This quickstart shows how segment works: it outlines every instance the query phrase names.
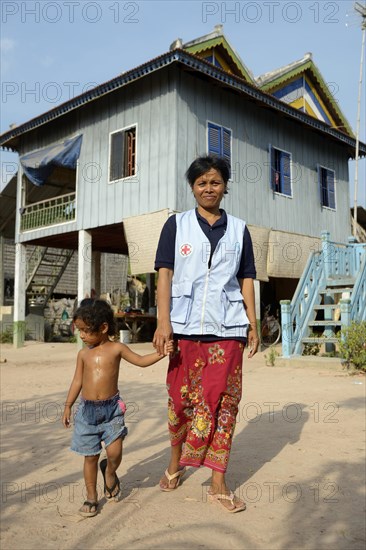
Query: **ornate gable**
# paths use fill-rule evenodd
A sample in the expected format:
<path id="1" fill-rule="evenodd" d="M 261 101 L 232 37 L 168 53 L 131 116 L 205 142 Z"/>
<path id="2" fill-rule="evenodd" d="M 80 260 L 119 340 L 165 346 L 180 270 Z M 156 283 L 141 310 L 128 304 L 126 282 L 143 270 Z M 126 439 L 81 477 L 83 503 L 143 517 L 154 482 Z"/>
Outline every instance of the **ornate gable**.
<path id="1" fill-rule="evenodd" d="M 314 62 L 313 62 L 311 53 L 307 53 L 302 59 L 256 78 L 257 85 L 264 91 L 271 94 L 292 106 L 326 123 L 351 137 L 354 137 L 352 129 L 328 86 Z"/>
<path id="2" fill-rule="evenodd" d="M 223 34 L 223 25 L 216 25 L 213 32 L 186 43 L 182 44 L 173 43 L 171 49 L 178 46 L 190 53 L 202 58 L 231 74 L 243 78 L 246 82 L 254 84 L 255 82 L 253 74 L 245 65 Z"/>

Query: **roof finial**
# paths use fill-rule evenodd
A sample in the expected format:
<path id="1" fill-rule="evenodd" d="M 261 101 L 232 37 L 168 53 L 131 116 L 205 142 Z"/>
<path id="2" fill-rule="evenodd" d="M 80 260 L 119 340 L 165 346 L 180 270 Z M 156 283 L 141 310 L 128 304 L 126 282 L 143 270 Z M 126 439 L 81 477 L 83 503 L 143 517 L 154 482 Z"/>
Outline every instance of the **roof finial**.
<path id="1" fill-rule="evenodd" d="M 223 33 L 223 25 L 221 24 L 217 24 L 216 26 L 215 24 L 214 30 L 218 35 L 222 35 Z"/>
<path id="2" fill-rule="evenodd" d="M 182 49 L 183 43 L 181 38 L 177 38 L 170 46 L 169 50 L 171 51 L 175 49 Z"/>

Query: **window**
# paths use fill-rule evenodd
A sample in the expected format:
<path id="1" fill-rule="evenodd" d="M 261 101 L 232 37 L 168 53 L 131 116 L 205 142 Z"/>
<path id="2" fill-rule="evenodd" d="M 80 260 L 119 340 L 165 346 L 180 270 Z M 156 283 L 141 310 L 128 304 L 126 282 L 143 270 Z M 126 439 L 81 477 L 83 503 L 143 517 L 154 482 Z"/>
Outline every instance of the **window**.
<path id="1" fill-rule="evenodd" d="M 272 147 L 270 148 L 271 154 L 271 167 L 270 176 L 271 180 L 270 183 L 273 191 L 287 196 L 292 197 L 291 180 L 291 155 L 288 153 Z"/>
<path id="2" fill-rule="evenodd" d="M 130 127 L 130 128 L 112 133 L 110 137 L 110 156 L 109 179 L 110 182 L 136 175 L 136 127 Z"/>
<path id="3" fill-rule="evenodd" d="M 318 178 L 320 191 L 320 195 L 321 205 L 328 208 L 335 209 L 335 174 L 333 170 L 328 169 L 318 165 Z"/>
<path id="4" fill-rule="evenodd" d="M 216 124 L 208 122 L 208 154 L 217 155 L 223 157 L 231 164 L 231 130 L 225 128 Z"/>

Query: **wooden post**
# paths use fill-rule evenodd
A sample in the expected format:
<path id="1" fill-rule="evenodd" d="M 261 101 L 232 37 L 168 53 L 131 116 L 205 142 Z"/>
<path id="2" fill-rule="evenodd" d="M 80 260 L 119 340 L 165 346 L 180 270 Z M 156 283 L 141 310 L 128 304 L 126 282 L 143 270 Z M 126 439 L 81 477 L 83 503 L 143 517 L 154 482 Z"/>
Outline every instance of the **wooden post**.
<path id="1" fill-rule="evenodd" d="M 95 289 L 96 293 L 96 296 L 99 297 L 101 293 L 101 252 L 99 251 L 93 251 L 92 254 L 92 278 L 91 287 Z"/>
<path id="2" fill-rule="evenodd" d="M 155 273 L 150 273 L 146 274 L 146 284 L 148 288 L 149 292 L 149 311 L 150 309 L 151 308 L 155 308 L 156 305 L 155 300 Z"/>

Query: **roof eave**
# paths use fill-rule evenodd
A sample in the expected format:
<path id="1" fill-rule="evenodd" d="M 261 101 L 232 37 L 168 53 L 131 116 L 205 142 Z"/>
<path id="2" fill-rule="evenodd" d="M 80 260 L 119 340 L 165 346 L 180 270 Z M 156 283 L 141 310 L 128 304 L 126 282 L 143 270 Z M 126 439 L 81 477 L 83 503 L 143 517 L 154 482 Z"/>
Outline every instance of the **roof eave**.
<path id="1" fill-rule="evenodd" d="M 243 78 L 231 74 L 194 55 L 179 49 L 176 49 L 150 61 L 86 92 L 79 96 L 7 132 L 0 137 L 0 145 L 8 148 L 15 138 L 55 119 L 89 102 L 105 95 L 138 79 L 173 63 L 179 63 L 189 68 L 202 73 L 219 83 L 229 87 L 238 92 L 243 93 L 248 97 L 284 115 L 328 136 L 349 148 L 350 157 L 354 158 L 356 144 L 355 139 L 317 119 L 294 108 L 262 90 L 254 85 L 249 83 Z M 366 156 L 366 144 L 359 142 L 359 156 Z"/>

